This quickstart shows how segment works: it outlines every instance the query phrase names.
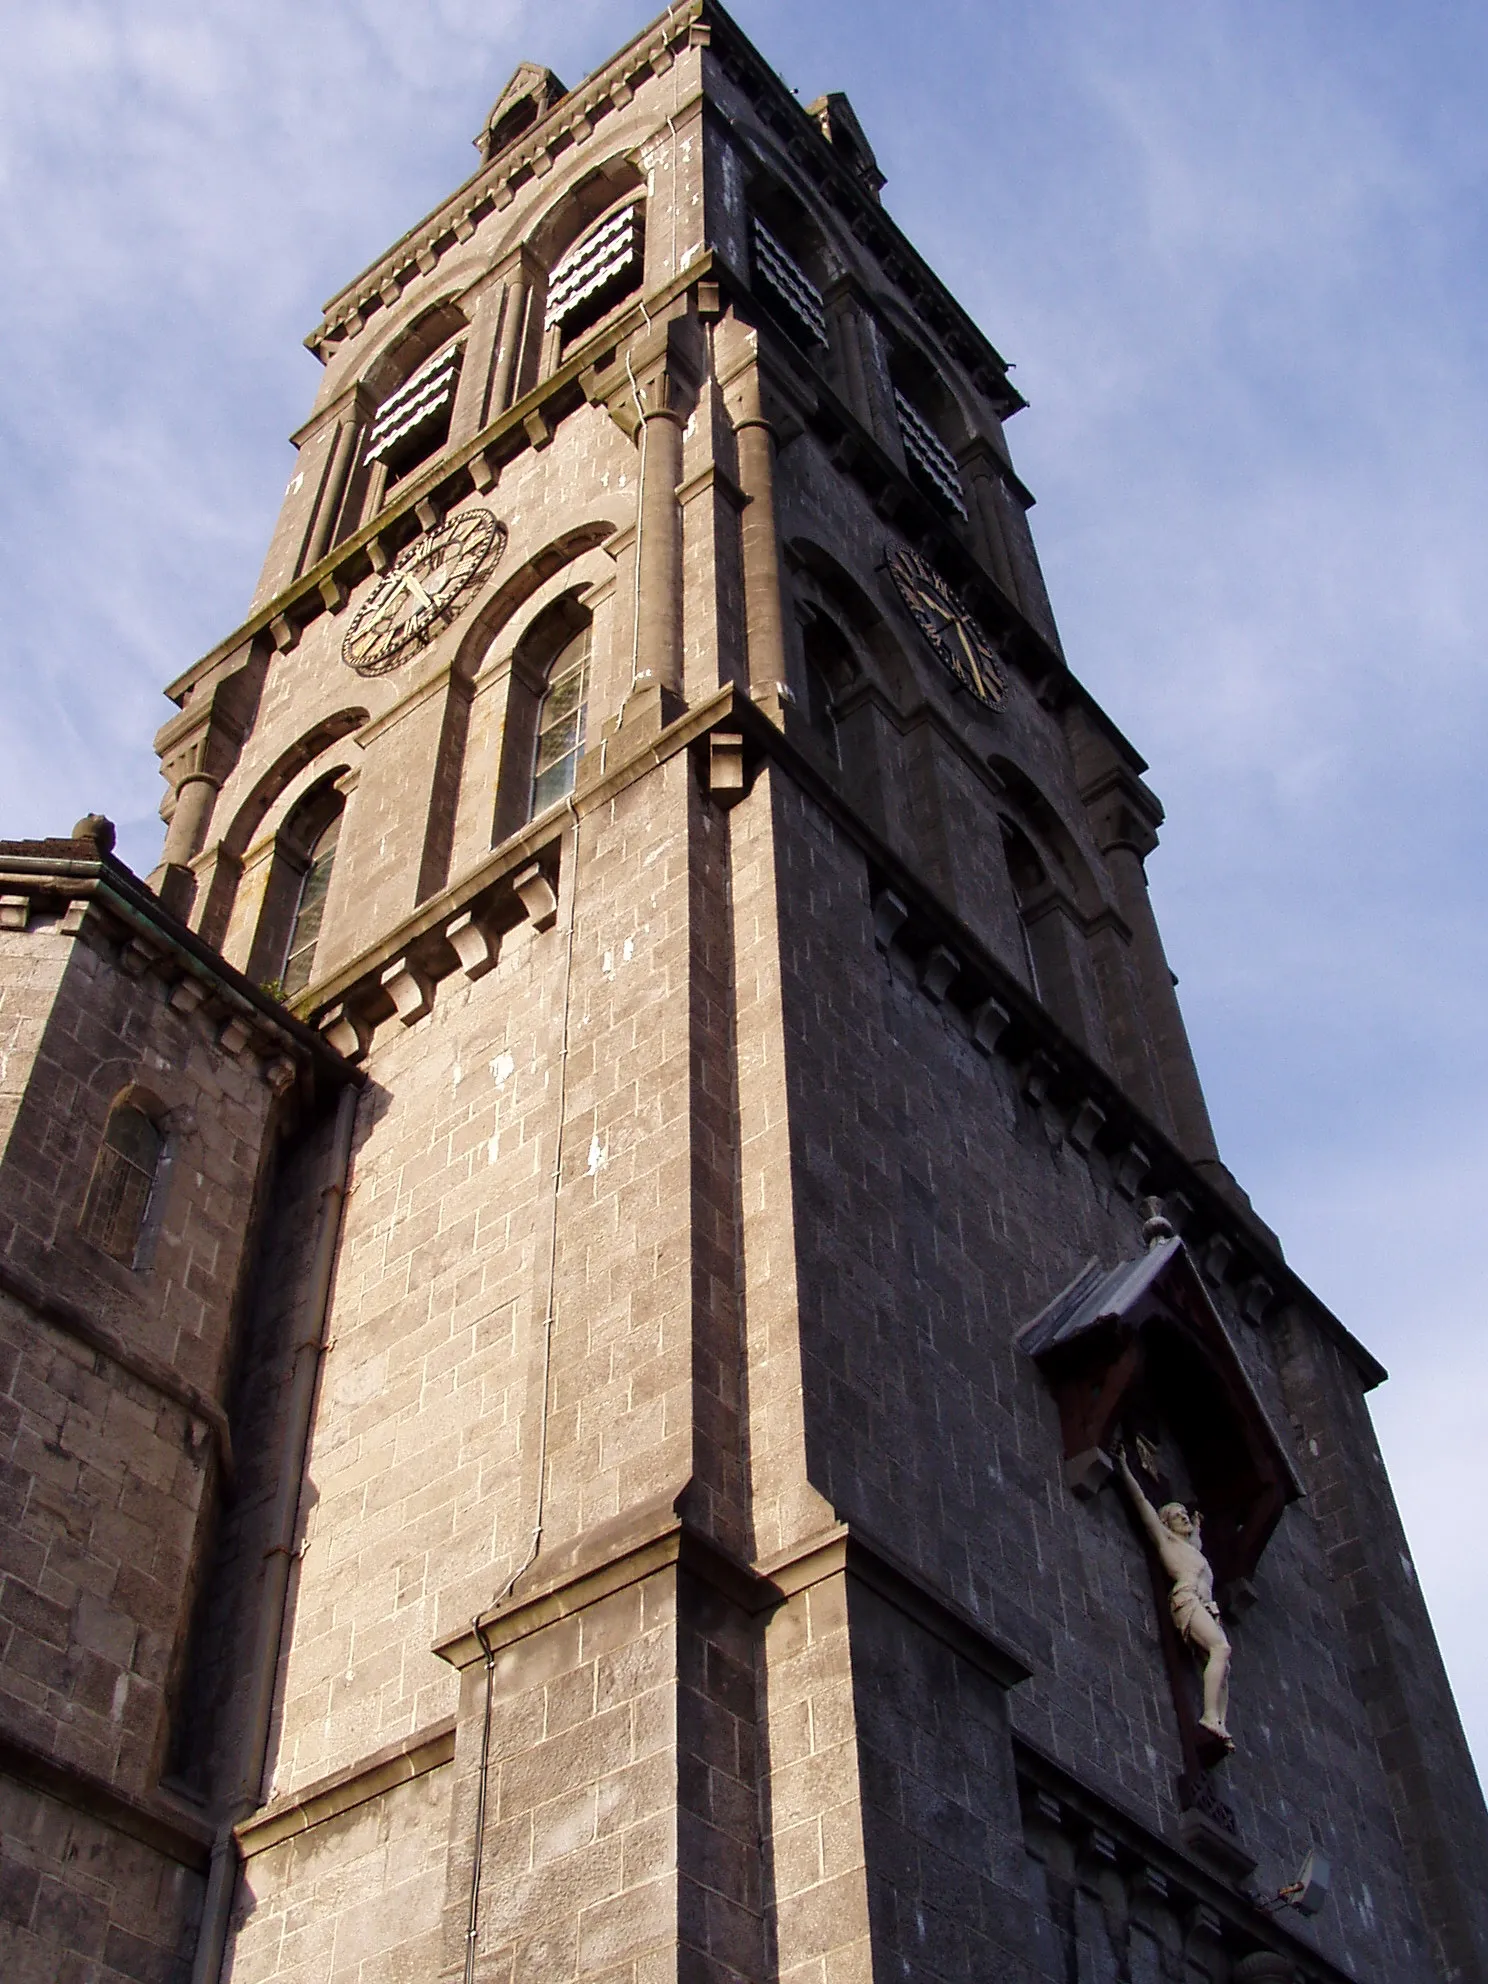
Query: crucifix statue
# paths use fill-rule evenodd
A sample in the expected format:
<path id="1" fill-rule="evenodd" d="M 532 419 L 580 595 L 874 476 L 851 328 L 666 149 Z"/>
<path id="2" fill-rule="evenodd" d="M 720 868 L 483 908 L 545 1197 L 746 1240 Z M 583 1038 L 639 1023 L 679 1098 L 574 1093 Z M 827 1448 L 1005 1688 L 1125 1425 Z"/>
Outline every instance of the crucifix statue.
<path id="1" fill-rule="evenodd" d="M 1203 1712 L 1198 1721 L 1227 1751 L 1235 1748 L 1226 1727 L 1231 1649 L 1213 1593 L 1213 1571 L 1203 1552 L 1199 1511 L 1190 1512 L 1179 1502 L 1170 1502 L 1155 1510 L 1127 1462 L 1124 1444 L 1115 1448 L 1116 1471 L 1170 1583 L 1169 1606 L 1176 1631 L 1203 1661 Z"/>

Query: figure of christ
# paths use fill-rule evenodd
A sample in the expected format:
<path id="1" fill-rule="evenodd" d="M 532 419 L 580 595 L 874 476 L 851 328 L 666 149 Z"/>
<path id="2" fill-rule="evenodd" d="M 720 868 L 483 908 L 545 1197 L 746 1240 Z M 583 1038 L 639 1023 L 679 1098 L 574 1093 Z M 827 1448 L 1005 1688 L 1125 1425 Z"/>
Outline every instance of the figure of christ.
<path id="1" fill-rule="evenodd" d="M 1231 1649 L 1213 1596 L 1213 1570 L 1203 1553 L 1199 1512 L 1189 1513 L 1181 1503 L 1170 1502 L 1155 1510 L 1127 1463 L 1124 1445 L 1115 1449 L 1116 1470 L 1171 1584 L 1168 1603 L 1176 1630 L 1203 1662 L 1203 1710 L 1199 1723 L 1229 1750 L 1234 1747 L 1226 1726 Z"/>

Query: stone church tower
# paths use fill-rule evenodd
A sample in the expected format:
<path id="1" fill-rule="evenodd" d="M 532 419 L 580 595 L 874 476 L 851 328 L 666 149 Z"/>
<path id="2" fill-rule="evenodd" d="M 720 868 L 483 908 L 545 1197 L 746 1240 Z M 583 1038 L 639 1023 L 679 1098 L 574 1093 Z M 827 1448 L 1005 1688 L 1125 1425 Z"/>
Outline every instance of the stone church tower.
<path id="1" fill-rule="evenodd" d="M 1365 1411 L 1379 1365 L 1297 1278 L 1217 1155 L 1143 874 L 1162 817 L 1142 763 L 1065 661 L 1002 430 L 1021 403 L 998 354 L 883 212 L 875 158 L 845 97 L 800 106 L 713 0 L 685 0 L 575 89 L 524 65 L 479 134 L 476 173 L 337 297 L 309 341 L 325 371 L 249 617 L 169 688 L 164 857 L 146 885 L 113 859 L 107 822 L 0 848 L 0 1406 L 0 1969 L 9 1984 L 519 1984 L 1277 1979 L 1442 1984 L 1488 1980 L 1485 1812 Z"/>

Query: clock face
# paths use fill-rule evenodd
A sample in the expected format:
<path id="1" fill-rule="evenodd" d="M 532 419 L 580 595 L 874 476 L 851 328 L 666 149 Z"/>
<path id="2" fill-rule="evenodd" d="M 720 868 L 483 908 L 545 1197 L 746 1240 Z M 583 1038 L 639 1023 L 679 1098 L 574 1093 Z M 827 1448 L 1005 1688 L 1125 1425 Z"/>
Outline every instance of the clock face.
<path id="1" fill-rule="evenodd" d="M 391 672 L 452 621 L 456 602 L 499 557 L 507 539 L 505 528 L 488 509 L 469 510 L 417 538 L 404 548 L 359 610 L 344 639 L 341 658 L 360 675 L 373 676 Z"/>
<path id="2" fill-rule="evenodd" d="M 1006 688 L 991 641 L 962 600 L 927 560 L 908 548 L 896 548 L 888 553 L 887 567 L 907 608 L 939 660 L 951 676 L 988 708 L 998 708 Z"/>

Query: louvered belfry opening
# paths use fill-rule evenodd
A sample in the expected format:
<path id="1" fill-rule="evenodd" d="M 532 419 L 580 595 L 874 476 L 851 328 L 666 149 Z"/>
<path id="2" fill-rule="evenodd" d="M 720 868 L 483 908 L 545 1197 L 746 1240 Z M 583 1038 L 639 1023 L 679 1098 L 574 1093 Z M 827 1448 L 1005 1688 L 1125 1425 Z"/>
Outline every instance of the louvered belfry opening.
<path id="1" fill-rule="evenodd" d="M 463 340 L 449 344 L 422 365 L 379 406 L 368 434 L 365 461 L 386 463 L 389 485 L 438 452 L 448 436 L 464 349 Z"/>
<path id="2" fill-rule="evenodd" d="M 548 282 L 545 329 L 558 328 L 565 343 L 595 322 L 639 284 L 643 265 L 643 203 L 635 199 L 596 223 L 566 252 L 552 270 Z"/>
<path id="3" fill-rule="evenodd" d="M 894 399 L 907 461 L 964 522 L 968 514 L 963 496 L 960 470 L 955 458 L 926 418 L 900 388 L 895 386 Z"/>
<path id="4" fill-rule="evenodd" d="M 827 330 L 824 298 L 819 287 L 773 231 L 756 215 L 751 218 L 755 280 L 764 287 L 770 300 L 783 307 L 796 331 L 812 343 L 827 344 Z"/>

